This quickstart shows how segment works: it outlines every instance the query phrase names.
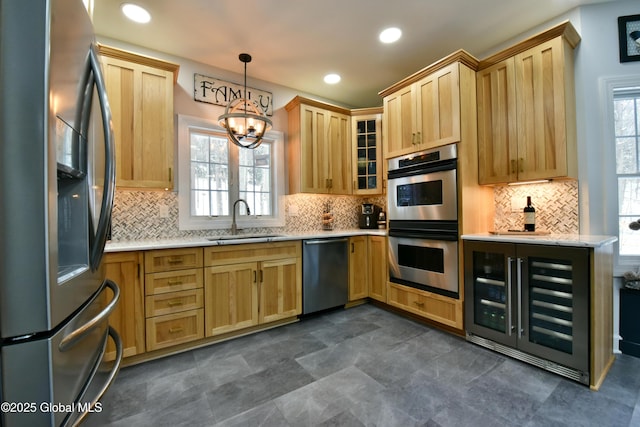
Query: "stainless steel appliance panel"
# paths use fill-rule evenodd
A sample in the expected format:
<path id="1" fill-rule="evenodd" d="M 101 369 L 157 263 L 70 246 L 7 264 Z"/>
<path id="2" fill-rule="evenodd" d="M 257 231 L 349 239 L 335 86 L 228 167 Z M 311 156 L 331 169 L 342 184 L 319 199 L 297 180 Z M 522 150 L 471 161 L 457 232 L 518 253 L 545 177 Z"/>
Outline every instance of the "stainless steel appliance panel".
<path id="1" fill-rule="evenodd" d="M 453 145 L 400 157 L 389 160 L 388 185 L 388 217 L 392 220 L 457 220 L 458 215 L 457 198 L 456 147 Z"/>
<path id="2" fill-rule="evenodd" d="M 53 0 L 31 1 L 0 0 L 0 85 L 3 91 L 0 106 L 0 241 L 0 394 L 2 401 L 45 404 L 94 402 L 113 379 L 122 356 L 122 347 L 116 332 L 108 328 L 107 318 L 117 302 L 117 284 L 105 281 L 105 272 L 101 262 L 112 208 L 115 179 L 113 139 L 110 113 L 91 22 L 82 0 Z M 64 425 L 80 414 L 63 419 L 56 410 L 37 409 L 37 416 L 26 412 L 0 414 L 0 425 L 7 427 L 27 425 Z M 117 349 L 117 363 L 104 384 L 97 386 L 93 378 L 100 369 L 107 334 L 113 338 Z M 101 291 L 106 286 L 114 290 L 114 298 L 109 304 Z M 95 396 L 86 393 L 95 386 L 99 389 Z"/>
<path id="3" fill-rule="evenodd" d="M 389 273 L 391 281 L 447 295 L 453 297 L 458 297 L 458 241 L 434 240 L 419 238 L 392 237 L 388 238 L 389 244 Z"/>
<path id="4" fill-rule="evenodd" d="M 0 224 L 3 234 L 0 246 L 0 337 L 14 337 L 52 329 L 79 308 L 102 285 L 104 274 L 99 263 L 103 250 L 112 206 L 115 175 L 113 164 L 113 138 L 109 128 L 111 120 L 104 90 L 95 91 L 102 110 L 96 111 L 85 106 L 92 101 L 95 86 L 102 81 L 89 18 L 80 0 L 54 0 L 38 2 L 21 2 L 2 0 L 0 12 L 0 41 L 1 45 L 0 78 L 4 93 L 0 100 L 0 133 L 3 143 L 0 149 L 0 196 L 3 200 Z M 65 156 L 59 157 L 58 141 L 77 141 L 61 151 L 74 150 L 66 161 Z M 95 139 L 87 132 L 92 121 L 100 121 L 101 138 Z M 99 200 L 97 210 L 90 210 L 91 197 Z M 87 151 L 97 153 L 91 161 L 87 162 Z"/>
<path id="5" fill-rule="evenodd" d="M 465 241 L 465 326 L 469 340 L 495 349 L 490 342 L 499 343 L 505 353 L 589 385 L 589 254 L 587 248 L 554 247 L 539 245 L 520 245 L 504 243 Z"/>
<path id="6" fill-rule="evenodd" d="M 38 403 L 34 411 L 5 412 L 4 419 L 5 425 L 63 425 L 69 420 L 77 419 L 96 397 L 84 393 L 91 385 L 104 356 L 107 337 L 109 331 L 108 317 L 115 307 L 119 297 L 117 286 L 108 281 L 88 303 L 62 327 L 50 336 L 3 346 L 0 355 L 3 376 L 2 380 L 3 400 L 7 402 Z M 59 404 L 66 408 L 77 408 L 77 411 L 49 410 L 51 404 Z M 108 306 L 104 306 L 106 289 L 113 290 L 113 296 Z M 118 370 L 121 357 L 117 357 L 111 369 L 113 377 Z M 116 333 L 113 338 L 120 353 L 123 349 L 119 338 Z"/>
<path id="7" fill-rule="evenodd" d="M 303 314 L 307 314 L 344 305 L 348 302 L 348 282 L 349 278 L 348 267 L 348 238 L 327 238 L 325 239 L 317 239 L 303 240 Z"/>

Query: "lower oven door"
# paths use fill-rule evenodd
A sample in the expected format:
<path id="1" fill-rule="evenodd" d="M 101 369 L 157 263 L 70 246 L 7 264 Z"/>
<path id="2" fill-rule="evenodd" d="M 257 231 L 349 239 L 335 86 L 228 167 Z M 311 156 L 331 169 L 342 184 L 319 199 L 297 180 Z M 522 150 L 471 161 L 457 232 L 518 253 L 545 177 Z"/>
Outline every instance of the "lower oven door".
<path id="1" fill-rule="evenodd" d="M 391 282 L 397 283 L 432 292 L 455 298 L 459 298 L 458 277 L 458 241 L 454 241 L 401 237 L 389 237 L 389 273 Z"/>

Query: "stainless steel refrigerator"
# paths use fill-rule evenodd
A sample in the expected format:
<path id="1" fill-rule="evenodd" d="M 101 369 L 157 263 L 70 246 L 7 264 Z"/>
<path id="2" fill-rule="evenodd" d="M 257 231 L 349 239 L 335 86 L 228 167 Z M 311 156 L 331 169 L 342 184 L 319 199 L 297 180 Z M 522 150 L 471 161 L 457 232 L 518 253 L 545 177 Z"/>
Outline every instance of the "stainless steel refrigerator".
<path id="1" fill-rule="evenodd" d="M 108 324 L 108 317 L 118 301 L 119 291 L 116 284 L 106 279 L 101 261 L 111 216 L 115 181 L 113 136 L 110 113 L 90 19 L 81 0 L 0 0 L 0 402 L 0 423 L 3 427 L 73 425 L 102 406 L 97 402 L 116 376 L 122 355 L 120 338 Z M 116 342 L 117 360 L 109 365 L 102 361 L 109 338 Z"/>

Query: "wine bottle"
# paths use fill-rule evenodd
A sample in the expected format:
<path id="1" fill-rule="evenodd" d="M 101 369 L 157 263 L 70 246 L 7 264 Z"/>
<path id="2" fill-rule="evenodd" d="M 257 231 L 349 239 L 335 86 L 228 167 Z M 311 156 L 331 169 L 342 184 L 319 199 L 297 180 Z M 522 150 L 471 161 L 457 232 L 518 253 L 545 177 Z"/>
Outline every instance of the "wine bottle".
<path id="1" fill-rule="evenodd" d="M 535 209 L 531 203 L 531 197 L 527 195 L 527 204 L 524 208 L 524 227 L 525 231 L 531 231 L 529 232 L 535 231 Z"/>

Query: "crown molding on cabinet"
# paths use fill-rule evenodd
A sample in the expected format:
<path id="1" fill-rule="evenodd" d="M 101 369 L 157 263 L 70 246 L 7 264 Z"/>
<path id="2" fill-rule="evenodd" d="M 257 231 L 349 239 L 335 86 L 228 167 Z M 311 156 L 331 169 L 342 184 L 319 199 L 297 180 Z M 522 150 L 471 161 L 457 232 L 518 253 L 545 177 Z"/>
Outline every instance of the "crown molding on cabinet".
<path id="1" fill-rule="evenodd" d="M 562 35 L 573 49 L 580 42 L 581 38 L 577 31 L 569 21 L 564 21 L 556 26 L 532 36 L 522 41 L 480 61 L 478 70 L 484 69 L 516 55 L 542 43 Z"/>
<path id="2" fill-rule="evenodd" d="M 164 60 L 142 55 L 129 51 L 116 48 L 98 43 L 99 54 L 109 57 L 148 66 L 173 73 L 174 79 L 174 84 L 177 83 L 178 74 L 180 66 L 179 64 Z"/>

